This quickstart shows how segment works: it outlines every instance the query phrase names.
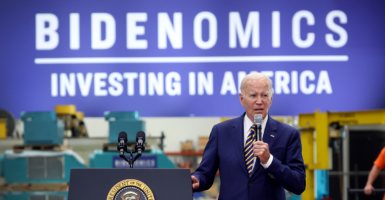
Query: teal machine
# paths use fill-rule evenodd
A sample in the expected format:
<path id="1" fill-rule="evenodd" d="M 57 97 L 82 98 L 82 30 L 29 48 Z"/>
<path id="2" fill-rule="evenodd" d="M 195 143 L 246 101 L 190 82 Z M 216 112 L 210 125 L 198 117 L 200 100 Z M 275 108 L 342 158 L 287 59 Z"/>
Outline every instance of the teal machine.
<path id="1" fill-rule="evenodd" d="M 40 184 L 63 183 L 68 183 L 70 175 L 71 168 L 86 168 L 84 160 L 77 154 L 71 150 L 57 151 L 26 150 L 17 153 L 12 150 L 6 150 L 4 154 L 0 156 L 0 176 L 4 177 L 5 184 L 10 184 L 14 185 L 21 184 Z M 58 145 L 63 144 L 64 134 L 64 124 L 62 120 L 56 118 L 56 112 L 22 112 L 21 117 L 24 122 L 24 145 Z M 2 200 L 20 200 L 43 199 L 48 199 L 67 200 L 67 191 L 25 191 L 17 192 L 13 191 L 2 191 Z"/>
<path id="2" fill-rule="evenodd" d="M 6 150 L 4 154 L 1 158 L 1 174 L 4 178 L 5 184 L 30 183 L 30 184 L 37 183 L 58 183 L 69 182 L 70 168 L 85 168 L 86 166 L 84 160 L 72 150 L 58 151 L 48 151 L 30 150 L 16 153 L 12 150 Z"/>
<path id="3" fill-rule="evenodd" d="M 105 112 L 104 114 L 105 118 L 109 123 L 109 143 L 112 144 L 117 143 L 119 133 L 124 130 L 127 134 L 127 142 L 135 142 L 136 140 L 136 132 L 141 131 L 145 132 L 145 122 L 139 119 L 139 112 L 135 111 L 131 112 Z"/>
<path id="4" fill-rule="evenodd" d="M 21 118 L 24 123 L 24 145 L 32 145 L 53 144 L 63 144 L 64 134 L 64 122 L 56 117 L 56 112 L 21 112 Z"/>
<path id="5" fill-rule="evenodd" d="M 4 154 L 0 158 L 1 169 L 0 174 L 4 179 L 5 184 L 11 184 L 15 185 L 20 184 L 44 184 L 65 183 L 69 183 L 70 172 L 71 168 L 85 168 L 86 166 L 84 160 L 71 150 L 60 151 L 56 152 L 52 151 L 24 151 L 20 153 L 16 153 L 11 150 L 6 150 Z M 19 200 L 42 199 L 48 199 L 67 200 L 67 191 L 31 191 L 21 191 L 17 192 L 11 191 L 3 192 L 4 196 L 2 200 Z"/>
<path id="6" fill-rule="evenodd" d="M 123 131 L 127 133 L 127 143 L 135 145 L 136 139 L 136 134 L 139 130 L 145 132 L 145 122 L 139 119 L 139 114 L 136 110 L 132 112 L 104 112 L 105 119 L 109 122 L 109 136 L 108 140 L 110 145 L 115 147 L 115 149 L 112 151 L 95 150 L 94 153 L 89 155 L 89 164 L 91 168 L 129 168 L 129 164 L 121 158 L 120 158 L 117 150 L 118 138 L 119 133 Z M 139 159 L 135 161 L 134 168 L 175 168 L 175 166 L 165 154 L 159 149 L 146 149 L 142 154 L 142 155 Z M 126 156 L 130 156 L 127 153 Z"/>

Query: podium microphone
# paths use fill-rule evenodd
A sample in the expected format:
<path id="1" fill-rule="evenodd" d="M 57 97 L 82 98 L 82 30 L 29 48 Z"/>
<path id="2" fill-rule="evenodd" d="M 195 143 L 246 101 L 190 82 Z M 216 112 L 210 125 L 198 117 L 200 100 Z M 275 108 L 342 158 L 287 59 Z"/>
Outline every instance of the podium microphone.
<path id="1" fill-rule="evenodd" d="M 120 157 L 128 162 L 129 162 L 127 158 L 125 157 L 124 152 L 128 152 L 127 149 L 127 144 L 126 146 L 127 140 L 127 133 L 122 131 L 122 132 L 119 133 L 118 140 L 118 144 L 117 148 L 119 152 L 119 155 Z"/>
<path id="2" fill-rule="evenodd" d="M 258 141 L 262 141 L 262 137 L 261 134 L 262 134 L 261 132 L 263 119 L 261 114 L 255 114 L 254 117 L 254 121 L 256 128 L 256 133 L 255 131 L 256 136 L 256 140 Z"/>
<path id="3" fill-rule="evenodd" d="M 125 132 L 120 132 L 118 138 L 118 145 L 117 150 L 118 148 L 119 154 L 120 156 L 124 155 L 124 152 L 127 151 L 127 145 L 126 147 L 127 139 L 127 133 Z"/>
<path id="4" fill-rule="evenodd" d="M 142 131 L 138 131 L 136 135 L 136 142 L 135 151 L 139 154 L 141 154 L 145 149 L 145 143 L 144 145 L 145 139 L 145 133 Z"/>

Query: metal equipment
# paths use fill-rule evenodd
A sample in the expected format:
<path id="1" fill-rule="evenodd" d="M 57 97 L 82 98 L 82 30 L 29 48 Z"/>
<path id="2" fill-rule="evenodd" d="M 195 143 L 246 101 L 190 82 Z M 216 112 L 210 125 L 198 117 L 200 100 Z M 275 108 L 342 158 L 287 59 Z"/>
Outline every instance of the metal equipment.
<path id="1" fill-rule="evenodd" d="M 44 199 L 49 199 L 66 200 L 71 168 L 86 168 L 84 160 L 78 154 L 71 150 L 65 150 L 65 146 L 63 146 L 64 134 L 65 126 L 63 121 L 57 118 L 56 112 L 22 112 L 21 117 L 24 123 L 24 145 L 14 145 L 12 150 L 6 150 L 4 154 L 0 156 L 0 176 L 4 177 L 4 184 L 0 184 L 0 199 L 11 200 Z"/>
<path id="2" fill-rule="evenodd" d="M 83 159 L 71 150 L 59 151 L 32 151 L 28 150 L 20 153 L 16 153 L 11 150 L 6 150 L 3 157 L 2 156 L 1 165 L 5 167 L 2 172 L 6 184 L 21 183 L 56 183 L 69 182 L 70 168 L 86 168 L 85 163 Z"/>
<path id="3" fill-rule="evenodd" d="M 2 122 L 0 122 L 1 123 L 5 123 L 5 130 L 2 130 L 6 132 L 0 135 L 3 135 L 0 138 L 4 138 L 8 136 L 12 136 L 13 132 L 15 128 L 15 120 L 12 114 L 9 112 L 3 109 L 0 109 L 0 118 Z"/>
<path id="4" fill-rule="evenodd" d="M 24 123 L 24 145 L 34 145 L 39 144 L 37 145 L 48 144 L 63 144 L 64 134 L 64 124 L 62 120 L 57 120 L 55 112 L 21 112 L 21 118 Z"/>
<path id="5" fill-rule="evenodd" d="M 364 193 L 364 189 L 354 189 L 348 188 L 347 191 L 348 194 L 351 193 Z M 371 191 L 374 193 L 378 193 L 382 195 L 384 192 L 385 194 L 385 189 L 375 189 Z M 349 198 L 349 195 L 348 198 L 348 200 L 350 200 L 353 198 Z"/>
<path id="6" fill-rule="evenodd" d="M 127 133 L 127 142 L 135 142 L 136 138 L 135 139 L 137 131 L 141 131 L 145 132 L 145 122 L 139 119 L 139 113 L 138 111 L 126 112 L 110 112 L 108 111 L 104 113 L 105 118 L 109 123 L 109 143 L 116 143 L 117 137 L 118 139 L 118 134 L 123 131 Z"/>
<path id="7" fill-rule="evenodd" d="M 136 135 L 138 131 L 145 131 L 145 122 L 139 119 L 139 111 L 134 111 L 132 112 L 104 112 L 105 119 L 109 122 L 109 135 L 108 144 L 104 144 L 103 150 L 95 150 L 94 153 L 89 155 L 89 160 L 90 168 L 129 168 L 130 166 L 126 161 L 119 157 L 119 153 L 116 148 L 118 144 L 117 141 L 119 133 L 123 131 L 127 133 L 127 143 L 128 149 L 133 149 L 135 145 L 136 141 Z M 163 132 L 160 138 L 154 137 L 149 137 L 152 139 L 160 139 L 160 149 L 153 148 L 149 148 L 146 141 L 146 148 L 141 157 L 136 160 L 133 166 L 135 168 L 175 168 L 175 165 L 171 161 L 164 153 L 161 149 L 163 148 L 163 143 L 164 135 Z"/>
<path id="8" fill-rule="evenodd" d="M 306 170 L 306 189 L 302 196 L 303 199 L 319 199 L 324 197 L 315 195 L 325 195 L 326 188 L 321 192 L 324 187 L 317 182 L 316 186 L 314 179 L 322 179 L 322 175 L 317 176 L 316 170 L 328 170 L 333 169 L 333 165 L 338 165 L 337 170 L 329 171 L 329 178 L 336 175 L 340 177 L 342 195 L 339 199 L 347 200 L 347 189 L 350 184 L 351 169 L 350 154 L 354 149 L 350 145 L 351 130 L 362 130 L 367 135 L 371 131 L 381 131 L 385 132 L 385 110 L 374 110 L 370 111 L 342 112 L 326 112 L 328 113 L 317 112 L 310 114 L 299 114 L 299 124 L 301 133 L 302 149 Z M 336 158 L 331 157 L 333 154 L 332 149 L 338 153 Z M 366 179 L 369 172 L 367 170 L 364 174 Z M 373 164 L 374 159 L 372 157 L 369 165 Z M 367 151 L 372 149 L 359 149 L 362 151 Z M 340 181 L 330 181 L 331 184 Z M 375 156 L 380 152 L 376 151 Z M 338 161 L 336 164 L 332 160 Z M 329 181 L 324 181 L 325 185 Z M 367 162 L 363 160 L 361 155 L 362 162 Z"/>
<path id="9" fill-rule="evenodd" d="M 3 196 L 3 200 L 20 200 L 43 199 L 67 200 L 67 194 L 71 168 L 86 168 L 85 163 L 83 159 L 71 150 L 59 151 L 24 151 L 16 153 L 11 150 L 6 150 L 4 155 L 0 156 L 0 164 L 1 168 L 0 172 L 0 176 L 4 177 L 4 184 L 0 185 L 0 196 Z"/>
<path id="10" fill-rule="evenodd" d="M 7 122 L 7 119 L 3 118 L 0 118 L 0 139 L 2 139 L 6 138 L 7 134 L 7 130 L 6 126 Z"/>
<path id="11" fill-rule="evenodd" d="M 55 111 L 57 115 L 57 118 L 63 120 L 65 128 L 65 137 L 88 137 L 88 134 L 86 130 L 85 125 L 83 121 L 84 115 L 84 113 L 77 111 L 76 110 L 76 106 L 74 105 L 58 105 L 56 106 L 55 107 Z"/>

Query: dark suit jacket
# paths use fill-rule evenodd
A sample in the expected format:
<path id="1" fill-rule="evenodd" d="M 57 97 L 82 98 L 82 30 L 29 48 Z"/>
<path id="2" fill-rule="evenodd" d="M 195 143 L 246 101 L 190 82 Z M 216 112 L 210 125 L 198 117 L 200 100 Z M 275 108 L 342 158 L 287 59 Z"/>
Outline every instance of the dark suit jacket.
<path id="1" fill-rule="evenodd" d="M 263 137 L 263 141 L 269 145 L 269 149 L 274 158 L 270 166 L 266 169 L 261 166 L 260 161 L 256 160 L 253 172 L 250 179 L 246 170 L 246 166 L 244 158 L 243 129 L 243 123 L 244 115 L 218 124 L 214 126 L 210 134 L 209 140 L 204 151 L 203 157 L 200 165 L 193 174 L 199 181 L 200 186 L 195 192 L 206 190 L 210 188 L 214 180 L 215 174 L 219 168 L 221 184 L 220 185 L 219 200 L 257 200 L 285 200 L 285 189 L 296 194 L 301 194 L 305 189 L 305 169 L 302 154 L 302 150 L 299 132 L 295 128 L 275 120 L 269 116 Z"/>

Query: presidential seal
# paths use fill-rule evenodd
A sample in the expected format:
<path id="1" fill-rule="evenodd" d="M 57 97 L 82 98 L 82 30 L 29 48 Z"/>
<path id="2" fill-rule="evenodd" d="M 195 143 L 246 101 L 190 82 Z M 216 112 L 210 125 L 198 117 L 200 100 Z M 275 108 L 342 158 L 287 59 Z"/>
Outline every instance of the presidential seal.
<path id="1" fill-rule="evenodd" d="M 154 196 L 151 190 L 147 185 L 140 181 L 133 179 L 128 179 L 121 181 L 113 186 L 109 192 L 107 198 L 107 200 L 155 200 Z"/>

